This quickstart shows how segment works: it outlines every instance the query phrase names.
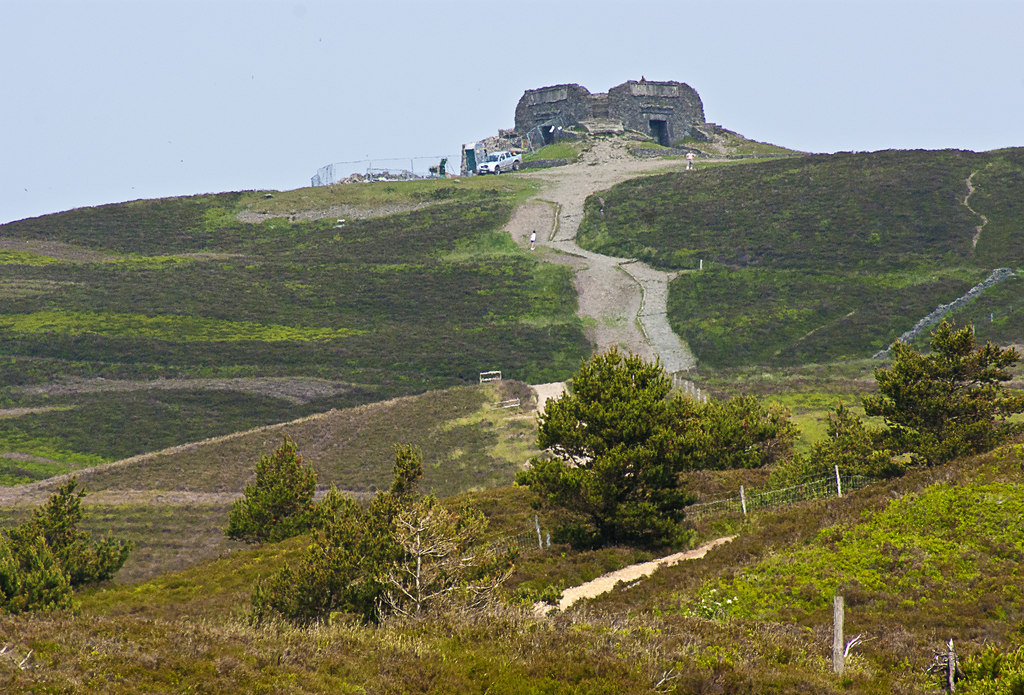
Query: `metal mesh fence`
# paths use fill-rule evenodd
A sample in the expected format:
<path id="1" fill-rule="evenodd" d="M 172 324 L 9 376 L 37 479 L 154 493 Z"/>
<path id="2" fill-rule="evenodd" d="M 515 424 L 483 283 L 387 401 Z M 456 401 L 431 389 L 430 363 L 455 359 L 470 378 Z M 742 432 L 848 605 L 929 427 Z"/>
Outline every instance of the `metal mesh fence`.
<path id="1" fill-rule="evenodd" d="M 833 476 L 806 481 L 789 487 L 769 490 L 755 491 L 731 498 L 696 504 L 687 507 L 687 518 L 694 520 L 720 515 L 744 513 L 744 505 L 747 512 L 814 499 L 836 497 L 840 490 L 843 494 L 864 488 L 873 481 L 865 476 L 840 474 L 837 486 L 837 478 Z"/>
<path id="2" fill-rule="evenodd" d="M 836 475 L 813 479 L 783 488 L 746 492 L 734 497 L 686 506 L 686 519 L 693 521 L 727 515 L 737 515 L 809 500 L 836 497 L 839 492 L 843 494 L 865 488 L 875 480 L 864 476 L 839 473 L 838 480 Z M 488 543 L 491 550 L 500 553 L 515 549 L 522 553 L 543 550 L 550 546 L 550 533 L 540 528 L 540 541 L 535 527 L 526 531 L 494 539 Z"/>
<path id="3" fill-rule="evenodd" d="M 431 168 L 437 168 L 443 158 L 450 163 L 445 165 L 445 174 L 450 175 L 455 173 L 450 162 L 457 162 L 459 158 L 448 155 L 437 155 L 406 158 L 379 158 L 330 163 L 319 168 L 311 179 L 311 186 L 325 186 L 337 183 L 354 174 L 360 174 L 367 180 L 408 180 L 435 177 L 441 172 L 431 172 Z"/>
<path id="4" fill-rule="evenodd" d="M 538 535 L 535 529 L 516 534 L 499 538 L 490 542 L 489 546 L 491 550 L 499 554 L 512 550 L 516 550 L 522 553 L 528 551 L 535 551 L 542 550 L 545 546 L 543 541 L 550 537 L 546 534 L 542 535 L 542 542 L 538 543 Z"/>

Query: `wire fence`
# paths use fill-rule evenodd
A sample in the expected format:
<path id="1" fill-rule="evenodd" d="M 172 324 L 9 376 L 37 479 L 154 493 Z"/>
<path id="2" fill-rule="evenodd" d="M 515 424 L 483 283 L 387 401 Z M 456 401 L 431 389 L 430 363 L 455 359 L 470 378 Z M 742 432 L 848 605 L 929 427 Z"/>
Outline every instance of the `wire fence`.
<path id="1" fill-rule="evenodd" d="M 748 492 L 741 485 L 739 496 L 686 506 L 686 519 L 693 521 L 702 520 L 717 516 L 734 515 L 745 515 L 755 511 L 816 499 L 839 497 L 850 492 L 862 489 L 873 483 L 874 479 L 862 475 L 844 474 L 837 470 L 835 475 L 809 480 L 788 487 Z M 550 532 L 545 532 L 540 525 L 539 518 L 535 516 L 532 529 L 518 533 L 493 539 L 488 545 L 491 550 L 500 554 L 514 549 L 519 552 L 542 551 L 551 545 Z"/>
<path id="2" fill-rule="evenodd" d="M 499 555 L 514 550 L 521 554 L 528 551 L 541 551 L 550 545 L 550 533 L 542 533 L 539 540 L 536 530 L 528 530 L 520 533 L 502 537 L 492 540 L 489 544 L 489 548 Z"/>
<path id="3" fill-rule="evenodd" d="M 837 475 L 807 481 L 787 487 L 746 493 L 741 486 L 739 495 L 731 498 L 695 504 L 687 507 L 687 519 L 698 520 L 713 516 L 733 514 L 746 514 L 757 510 L 780 506 L 808 500 L 840 496 L 845 493 L 861 489 L 874 482 L 871 478 L 859 475 L 842 474 L 837 472 Z"/>
<path id="4" fill-rule="evenodd" d="M 355 174 L 360 174 L 366 181 L 386 181 L 409 180 L 436 177 L 442 173 L 449 175 L 456 173 L 446 162 L 444 173 L 438 170 L 442 160 L 449 162 L 458 160 L 450 155 L 437 155 L 405 158 L 377 158 L 331 163 L 319 168 L 311 179 L 311 186 L 325 186 L 337 183 Z"/>

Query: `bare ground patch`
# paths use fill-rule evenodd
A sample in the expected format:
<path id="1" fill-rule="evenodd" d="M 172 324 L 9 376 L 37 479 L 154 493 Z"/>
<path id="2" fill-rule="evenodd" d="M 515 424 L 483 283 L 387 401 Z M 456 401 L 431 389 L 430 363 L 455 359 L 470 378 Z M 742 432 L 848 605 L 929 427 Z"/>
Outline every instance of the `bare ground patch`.
<path id="1" fill-rule="evenodd" d="M 63 462 L 50 459 L 23 452 L 0 452 L 0 458 L 26 462 L 63 465 Z"/>
<path id="2" fill-rule="evenodd" d="M 601 576 L 589 582 L 564 590 L 557 608 L 563 611 L 582 599 L 593 598 L 610 591 L 619 583 L 637 581 L 647 577 L 663 566 L 671 566 L 685 561 L 703 558 L 708 552 L 718 546 L 731 541 L 735 536 L 718 538 L 692 550 L 681 552 L 646 562 L 634 564 Z M 539 616 L 545 615 L 556 607 L 543 603 L 534 604 L 534 613 Z"/>

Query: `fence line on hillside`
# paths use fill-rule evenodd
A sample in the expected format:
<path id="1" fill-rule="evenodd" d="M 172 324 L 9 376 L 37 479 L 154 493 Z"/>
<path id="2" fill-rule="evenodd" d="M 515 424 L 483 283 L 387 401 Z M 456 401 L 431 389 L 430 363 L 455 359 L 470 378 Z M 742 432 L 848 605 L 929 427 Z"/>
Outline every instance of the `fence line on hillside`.
<path id="1" fill-rule="evenodd" d="M 719 515 L 736 514 L 746 514 L 752 511 L 791 504 L 796 502 L 840 496 L 844 493 L 861 489 L 874 482 L 871 478 L 859 475 L 841 474 L 837 468 L 836 475 L 805 481 L 788 487 L 749 492 L 745 492 L 741 485 L 739 495 L 730 498 L 695 504 L 686 508 L 687 518 L 697 520 Z"/>
<path id="2" fill-rule="evenodd" d="M 816 499 L 839 497 L 847 493 L 865 488 L 876 480 L 865 476 L 841 473 L 836 466 L 835 475 L 807 480 L 787 487 L 748 492 L 741 486 L 738 496 L 686 506 L 686 518 L 695 521 L 717 516 L 734 515 L 745 515 L 755 511 Z M 489 542 L 489 548 L 497 552 L 506 552 L 514 549 L 521 553 L 529 551 L 541 551 L 551 545 L 550 533 L 541 528 L 539 518 L 535 515 L 531 530 L 496 538 Z"/>

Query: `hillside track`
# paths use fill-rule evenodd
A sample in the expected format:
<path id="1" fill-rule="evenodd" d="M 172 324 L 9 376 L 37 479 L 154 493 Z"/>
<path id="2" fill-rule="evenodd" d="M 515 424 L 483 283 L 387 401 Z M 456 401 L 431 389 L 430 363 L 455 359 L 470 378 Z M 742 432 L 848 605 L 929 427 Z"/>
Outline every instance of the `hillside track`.
<path id="1" fill-rule="evenodd" d="M 564 611 L 580 600 L 596 597 L 610 591 L 620 582 L 634 582 L 649 576 L 662 567 L 672 566 L 681 562 L 703 558 L 712 549 L 733 540 L 736 536 L 727 536 L 713 540 L 695 549 L 676 553 L 649 561 L 634 564 L 606 574 L 583 584 L 563 590 L 557 609 Z M 533 608 L 535 615 L 542 616 L 553 610 L 555 606 L 538 602 Z"/>
<path id="2" fill-rule="evenodd" d="M 981 224 L 975 227 L 975 232 L 972 238 L 972 248 L 976 248 L 979 239 L 983 229 L 988 223 L 988 218 L 984 215 L 976 211 L 970 206 L 969 201 L 975 190 L 972 180 L 978 172 L 974 170 L 966 180 L 967 193 L 962 202 L 963 206 L 967 208 L 971 213 L 979 217 Z"/>
<path id="3" fill-rule="evenodd" d="M 615 347 L 632 352 L 648 360 L 660 359 L 662 366 L 670 373 L 693 368 L 697 361 L 688 346 L 670 328 L 666 313 L 668 284 L 675 274 L 657 270 L 634 259 L 617 258 L 591 252 L 576 245 L 576 235 L 583 217 L 584 203 L 588 197 L 632 178 L 683 169 L 684 161 L 638 159 L 627 153 L 628 140 L 600 140 L 574 164 L 519 175 L 545 182 L 544 189 L 514 212 L 506 228 L 517 243 L 528 247 L 531 231 L 537 231 L 538 252 L 543 260 L 570 266 L 576 271 L 574 283 L 578 295 L 579 315 L 584 319 L 586 335 L 600 352 Z"/>

